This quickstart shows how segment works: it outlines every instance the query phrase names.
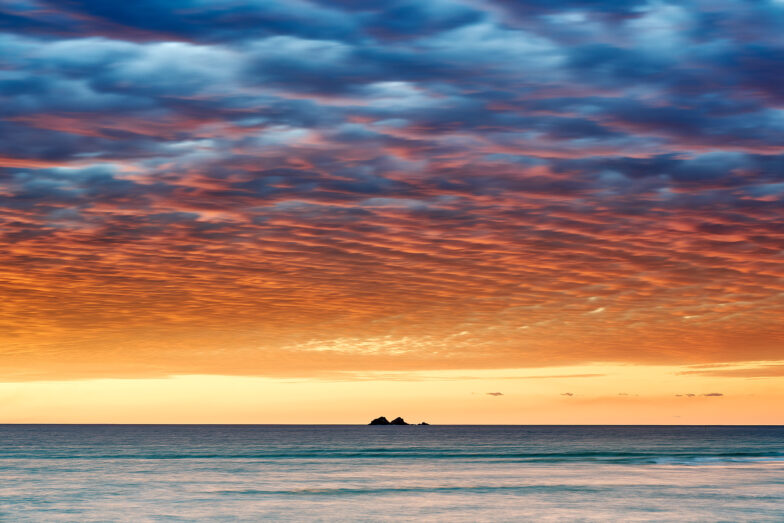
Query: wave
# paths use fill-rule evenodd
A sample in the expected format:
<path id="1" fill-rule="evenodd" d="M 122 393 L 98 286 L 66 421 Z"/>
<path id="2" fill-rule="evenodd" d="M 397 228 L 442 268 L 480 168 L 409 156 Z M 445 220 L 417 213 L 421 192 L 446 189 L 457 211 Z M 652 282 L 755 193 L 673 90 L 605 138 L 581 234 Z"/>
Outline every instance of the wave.
<path id="1" fill-rule="evenodd" d="M 561 452 L 479 451 L 460 449 L 424 449 L 371 448 L 348 450 L 326 449 L 312 449 L 297 451 L 205 452 L 184 451 L 176 452 L 128 452 L 120 451 L 107 453 L 78 451 L 70 452 L 37 452 L 13 451 L 0 453 L 0 460 L 18 459 L 67 460 L 245 460 L 263 461 L 296 460 L 454 460 L 523 463 L 617 463 L 667 465 L 704 465 L 734 463 L 784 462 L 784 452 L 750 452 L 746 451 L 730 452 L 693 451 L 677 452 L 615 452 L 606 450 Z"/>
<path id="2" fill-rule="evenodd" d="M 509 491 L 519 492 L 524 491 L 550 491 L 554 490 L 591 493 L 596 492 L 607 491 L 607 487 L 600 487 L 569 484 L 554 484 L 550 485 L 512 485 L 490 486 L 486 485 L 444 486 L 413 486 L 391 487 L 364 487 L 308 488 L 284 490 L 280 489 L 246 489 L 210 491 L 210 494 L 227 495 L 299 495 L 332 496 L 375 494 L 422 493 L 459 493 L 468 492 L 480 494 L 487 493 Z"/>

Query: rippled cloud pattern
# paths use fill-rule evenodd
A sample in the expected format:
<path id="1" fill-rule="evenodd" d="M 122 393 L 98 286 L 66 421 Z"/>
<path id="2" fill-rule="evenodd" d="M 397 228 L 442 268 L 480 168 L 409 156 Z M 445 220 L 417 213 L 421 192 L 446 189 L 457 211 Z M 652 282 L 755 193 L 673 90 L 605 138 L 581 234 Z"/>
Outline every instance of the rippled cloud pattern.
<path id="1" fill-rule="evenodd" d="M 12 0 L 0 4 L 0 361 L 7 375 L 152 375 L 174 373 L 312 374 L 338 370 L 518 367 L 592 362 L 699 363 L 781 359 L 784 336 L 784 1 L 456 1 L 199 1 Z"/>

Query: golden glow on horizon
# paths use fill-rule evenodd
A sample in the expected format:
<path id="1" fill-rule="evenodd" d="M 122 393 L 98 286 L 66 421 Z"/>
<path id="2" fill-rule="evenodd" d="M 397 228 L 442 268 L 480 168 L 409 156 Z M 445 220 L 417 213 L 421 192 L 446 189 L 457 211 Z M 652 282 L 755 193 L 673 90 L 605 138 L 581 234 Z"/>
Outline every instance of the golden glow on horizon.
<path id="1" fill-rule="evenodd" d="M 281 3 L 270 19 L 267 2 L 183 2 L 183 8 L 139 18 L 128 3 L 27 0 L 0 3 L 3 101 L 0 149 L 0 390 L 5 391 L 0 416 L 10 420 L 123 421 L 359 422 L 382 411 L 443 422 L 773 422 L 782 396 L 784 345 L 784 205 L 781 85 L 778 79 L 783 12 L 768 2 L 658 2 L 535 2 L 536 10 L 510 2 L 439 2 L 436 9 L 413 7 L 366 9 L 361 2 Z M 551 375 L 603 374 L 568 378 L 514 378 L 544 370 Z"/>
<path id="2" fill-rule="evenodd" d="M 348 374 L 342 379 L 297 379 L 194 375 L 155 379 L 110 379 L 0 383 L 0 423 L 317 423 L 362 424 L 379 415 L 403 416 L 411 422 L 425 421 L 447 424 L 782 424 L 784 415 L 772 406 L 784 404 L 784 376 L 753 378 L 711 374 L 775 367 L 781 363 L 767 362 L 748 367 L 726 366 L 706 368 L 657 366 L 599 365 L 530 369 L 435 371 Z"/>

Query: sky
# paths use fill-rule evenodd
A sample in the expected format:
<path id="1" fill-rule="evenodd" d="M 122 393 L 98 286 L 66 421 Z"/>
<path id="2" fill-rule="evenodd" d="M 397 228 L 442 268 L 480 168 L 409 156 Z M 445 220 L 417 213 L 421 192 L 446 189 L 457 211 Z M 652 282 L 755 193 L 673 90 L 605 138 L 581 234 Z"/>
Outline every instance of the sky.
<path id="1" fill-rule="evenodd" d="M 0 422 L 100 422 L 363 423 L 379 415 L 408 416 L 448 423 L 784 423 L 784 325 L 784 1 L 502 0 L 359 1 L 195 0 L 0 0 Z"/>

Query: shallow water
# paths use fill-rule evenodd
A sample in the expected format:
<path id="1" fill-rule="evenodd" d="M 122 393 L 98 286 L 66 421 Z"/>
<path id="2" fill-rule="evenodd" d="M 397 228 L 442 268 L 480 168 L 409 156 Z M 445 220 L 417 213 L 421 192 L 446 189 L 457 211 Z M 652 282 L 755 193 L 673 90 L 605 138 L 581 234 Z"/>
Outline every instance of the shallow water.
<path id="1" fill-rule="evenodd" d="M 270 426 L 50 425 L 0 425 L 0 519 L 12 521 L 126 521 L 259 520 L 333 520 L 554 521 L 784 521 L 784 427 L 518 426 Z"/>

